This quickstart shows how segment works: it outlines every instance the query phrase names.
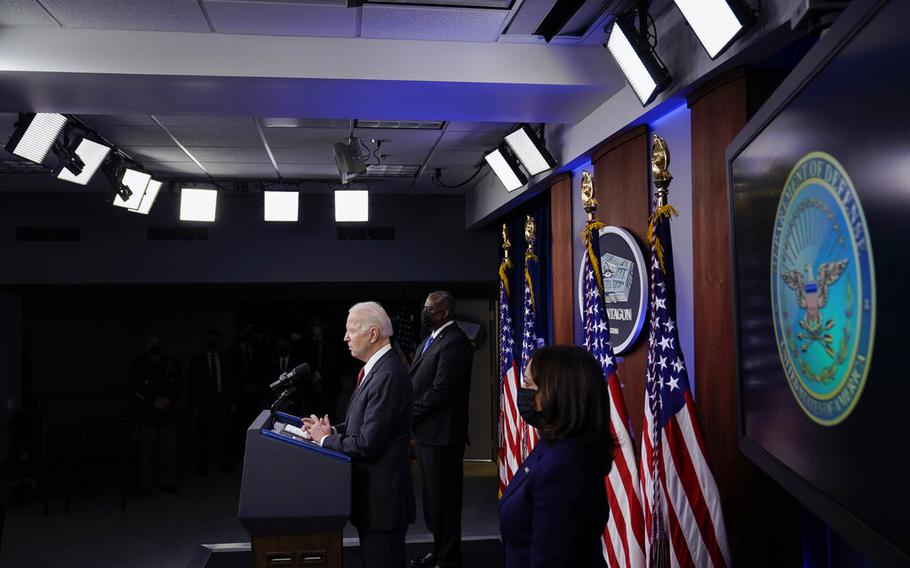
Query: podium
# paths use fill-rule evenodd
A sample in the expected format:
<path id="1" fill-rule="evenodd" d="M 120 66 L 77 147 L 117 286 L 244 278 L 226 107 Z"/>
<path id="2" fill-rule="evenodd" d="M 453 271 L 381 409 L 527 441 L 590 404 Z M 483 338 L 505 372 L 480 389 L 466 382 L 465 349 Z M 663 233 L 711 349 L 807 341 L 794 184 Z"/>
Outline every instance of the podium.
<path id="1" fill-rule="evenodd" d="M 351 463 L 348 456 L 303 439 L 292 430 L 301 426 L 301 419 L 285 413 L 264 410 L 247 429 L 238 516 L 251 538 L 253 563 L 254 568 L 299 567 L 317 567 L 342 568 L 342 531 L 350 514 Z"/>

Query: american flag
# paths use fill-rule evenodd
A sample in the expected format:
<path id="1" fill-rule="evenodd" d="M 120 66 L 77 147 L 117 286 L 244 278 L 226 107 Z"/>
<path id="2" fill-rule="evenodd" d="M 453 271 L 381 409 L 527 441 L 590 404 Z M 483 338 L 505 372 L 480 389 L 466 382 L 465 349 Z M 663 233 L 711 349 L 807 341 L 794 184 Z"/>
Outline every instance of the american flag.
<path id="1" fill-rule="evenodd" d="M 643 568 L 645 564 L 644 541 L 644 524 L 637 465 L 622 388 L 616 369 L 614 354 L 610 340 L 609 322 L 605 309 L 598 237 L 602 224 L 590 222 L 583 233 L 587 251 L 583 263 L 583 317 L 584 345 L 600 362 L 607 382 L 610 402 L 610 431 L 617 443 L 614 453 L 614 464 L 605 480 L 610 510 L 609 519 L 603 535 L 604 556 L 610 568 Z"/>
<path id="2" fill-rule="evenodd" d="M 520 370 L 522 377 L 522 384 L 524 383 L 523 374 L 533 352 L 540 344 L 537 334 L 536 313 L 536 306 L 534 298 L 534 289 L 531 268 L 538 258 L 533 253 L 529 252 L 525 254 L 524 288 L 523 311 L 524 309 L 521 360 Z M 534 448 L 539 440 L 539 434 L 536 429 L 524 423 L 521 451 L 522 460 L 526 458 Z"/>
<path id="3" fill-rule="evenodd" d="M 518 412 L 517 403 L 518 375 L 514 353 L 511 310 L 509 302 L 510 291 L 506 271 L 512 266 L 510 260 L 504 260 L 500 268 L 499 305 L 499 343 L 500 389 L 499 452 L 499 491 L 500 497 L 517 471 L 522 460 L 521 453 L 522 432 L 525 425 Z"/>
<path id="4" fill-rule="evenodd" d="M 651 272 L 650 291 L 651 320 L 649 337 L 644 432 L 641 456 L 641 484 L 644 497 L 649 566 L 672 566 L 705 568 L 730 566 L 730 555 L 718 490 L 707 461 L 704 442 L 697 424 L 690 386 L 676 328 L 673 266 L 669 219 L 676 211 L 670 206 L 658 207 L 656 201 L 649 231 Z"/>

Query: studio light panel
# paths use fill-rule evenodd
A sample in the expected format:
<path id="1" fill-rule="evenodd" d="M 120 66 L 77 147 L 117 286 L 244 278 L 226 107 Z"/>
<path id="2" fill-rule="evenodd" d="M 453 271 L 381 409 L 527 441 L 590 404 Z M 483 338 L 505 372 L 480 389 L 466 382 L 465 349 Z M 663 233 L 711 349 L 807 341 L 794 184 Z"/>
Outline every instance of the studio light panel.
<path id="1" fill-rule="evenodd" d="M 153 205 L 162 185 L 162 182 L 152 179 L 148 183 L 139 205 L 136 209 L 131 209 L 133 212 L 145 215 L 147 215 Z"/>
<path id="2" fill-rule="evenodd" d="M 78 175 L 75 175 L 66 168 L 62 168 L 58 176 L 59 179 L 82 185 L 86 185 L 90 180 L 98 169 L 111 150 L 111 148 L 88 139 L 83 138 L 75 150 L 76 155 L 83 161 L 84 165 L 82 172 Z"/>
<path id="3" fill-rule="evenodd" d="M 485 159 L 506 189 L 509 192 L 519 189 L 527 183 L 527 179 L 520 170 L 517 163 L 500 148 L 498 148 L 485 156 Z"/>
<path id="4" fill-rule="evenodd" d="M 366 190 L 335 190 L 335 218 L 336 222 L 367 222 L 369 219 L 369 192 Z"/>
<path id="5" fill-rule="evenodd" d="M 633 45 L 628 34 L 628 30 L 617 21 L 612 26 L 607 45 L 608 49 L 642 103 L 646 104 L 652 100 L 657 91 L 658 83 Z"/>
<path id="6" fill-rule="evenodd" d="M 505 141 L 531 176 L 537 175 L 553 168 L 557 164 L 545 147 L 526 124 L 519 129 L 506 136 Z"/>
<path id="7" fill-rule="evenodd" d="M 51 113 L 37 113 L 28 118 L 20 118 L 20 121 L 26 120 L 27 124 L 17 124 L 17 129 L 5 148 L 11 153 L 36 163 L 41 164 L 67 122 L 67 118 L 61 114 Z"/>
<path id="8" fill-rule="evenodd" d="M 120 179 L 121 183 L 133 192 L 125 201 L 119 194 L 114 197 L 113 205 L 133 210 L 137 209 L 140 205 L 147 186 L 151 179 L 151 175 L 143 171 L 130 168 L 125 168 Z"/>
<path id="9" fill-rule="evenodd" d="M 189 221 L 214 222 L 216 213 L 218 190 L 193 188 L 182 188 L 181 192 L 180 211 L 180 221 Z"/>
<path id="10" fill-rule="evenodd" d="M 744 28 L 750 15 L 748 10 L 743 9 L 733 0 L 674 0 L 677 6 L 709 55 L 713 59 L 727 48 Z"/>
<path id="11" fill-rule="evenodd" d="M 264 191 L 264 220 L 270 222 L 294 222 L 298 221 L 299 202 L 299 192 L 293 191 Z"/>

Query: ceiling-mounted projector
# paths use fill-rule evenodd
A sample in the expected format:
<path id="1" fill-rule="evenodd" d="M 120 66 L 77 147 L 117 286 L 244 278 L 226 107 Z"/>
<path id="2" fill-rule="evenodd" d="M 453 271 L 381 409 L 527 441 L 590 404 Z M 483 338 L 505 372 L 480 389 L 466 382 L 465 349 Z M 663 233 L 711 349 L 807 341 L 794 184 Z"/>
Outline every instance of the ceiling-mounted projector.
<path id="1" fill-rule="evenodd" d="M 334 154 L 335 162 L 340 174 L 342 184 L 346 184 L 358 175 L 366 172 L 367 168 L 365 163 L 361 154 L 359 138 L 351 137 L 345 142 L 334 143 Z"/>

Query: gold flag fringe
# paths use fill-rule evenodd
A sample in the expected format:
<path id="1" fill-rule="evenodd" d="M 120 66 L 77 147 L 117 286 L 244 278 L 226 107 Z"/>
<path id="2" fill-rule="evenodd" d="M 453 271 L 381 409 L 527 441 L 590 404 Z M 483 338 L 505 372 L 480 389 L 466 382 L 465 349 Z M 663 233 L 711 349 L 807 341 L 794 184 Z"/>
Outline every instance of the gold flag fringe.
<path id="1" fill-rule="evenodd" d="M 662 245 L 655 235 L 656 228 L 658 223 L 663 220 L 669 220 L 671 216 L 679 216 L 679 212 L 671 205 L 667 204 L 659 207 L 650 215 L 647 237 L 648 241 L 652 246 L 658 259 L 660 266 L 662 272 L 666 272 L 664 262 L 664 250 Z"/>
<path id="2" fill-rule="evenodd" d="M 532 308 L 536 310 L 535 292 L 534 292 L 532 279 L 528 267 L 530 261 L 539 261 L 538 257 L 532 252 L 527 252 L 525 256 L 525 264 L 524 277 L 527 285 L 530 291 L 530 295 Z"/>
<path id="3" fill-rule="evenodd" d="M 504 285 L 505 290 L 507 297 L 510 297 L 510 292 L 509 283 L 508 279 L 507 272 L 513 265 L 511 261 L 507 258 L 501 262 L 499 269 L 499 276 L 501 281 Z"/>
<path id="4" fill-rule="evenodd" d="M 586 247 L 590 262 L 597 281 L 598 289 L 603 290 L 602 276 L 599 259 L 594 253 L 593 247 L 593 243 L 600 230 L 606 227 L 604 223 L 592 221 L 587 224 L 582 232 L 581 236 Z"/>

